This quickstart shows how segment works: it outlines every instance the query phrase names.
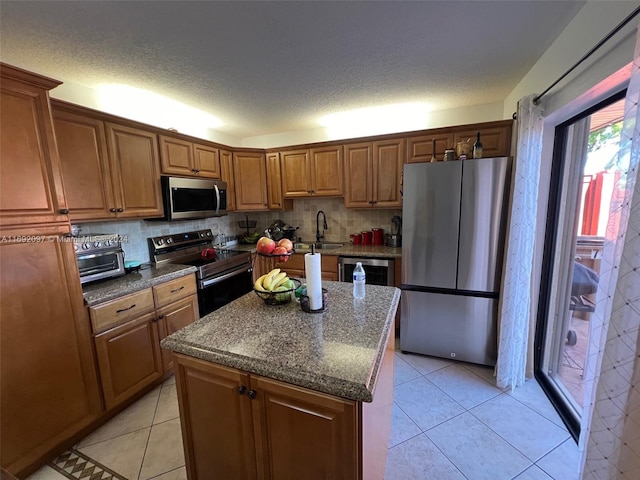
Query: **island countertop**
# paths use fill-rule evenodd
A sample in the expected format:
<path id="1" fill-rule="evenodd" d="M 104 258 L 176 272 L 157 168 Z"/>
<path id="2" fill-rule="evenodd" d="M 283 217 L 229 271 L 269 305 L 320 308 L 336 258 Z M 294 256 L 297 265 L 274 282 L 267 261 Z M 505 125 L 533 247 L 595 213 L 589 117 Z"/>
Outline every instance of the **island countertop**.
<path id="1" fill-rule="evenodd" d="M 322 284 L 328 293 L 328 309 L 323 313 L 304 313 L 295 300 L 288 304 L 277 306 L 266 305 L 258 296 L 251 292 L 164 339 L 161 344 L 163 348 L 211 362 L 318 391 L 357 401 L 371 402 L 378 373 L 389 335 L 393 335 L 392 328 L 400 296 L 400 290 L 394 287 L 366 285 L 366 299 L 354 300 L 352 294 L 352 284 L 326 281 Z"/>

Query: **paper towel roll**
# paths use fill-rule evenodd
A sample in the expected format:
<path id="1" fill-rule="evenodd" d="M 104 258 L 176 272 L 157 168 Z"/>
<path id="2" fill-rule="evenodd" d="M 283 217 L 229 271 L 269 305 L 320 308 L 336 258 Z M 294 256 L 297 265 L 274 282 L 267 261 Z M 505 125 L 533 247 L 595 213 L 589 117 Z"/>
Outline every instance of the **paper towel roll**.
<path id="1" fill-rule="evenodd" d="M 307 294 L 309 298 L 309 305 L 311 310 L 317 310 L 322 309 L 323 305 L 322 298 L 322 288 L 321 265 L 321 255 L 318 253 L 307 253 L 305 256 L 305 272 L 307 287 Z"/>

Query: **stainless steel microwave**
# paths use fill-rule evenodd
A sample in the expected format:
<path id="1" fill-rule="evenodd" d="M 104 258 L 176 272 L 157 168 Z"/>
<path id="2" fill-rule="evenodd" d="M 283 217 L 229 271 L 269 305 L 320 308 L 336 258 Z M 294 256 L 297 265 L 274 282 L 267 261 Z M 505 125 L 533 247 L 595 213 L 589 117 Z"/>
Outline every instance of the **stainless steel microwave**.
<path id="1" fill-rule="evenodd" d="M 164 220 L 178 220 L 203 218 L 227 215 L 227 183 L 219 180 L 162 176 L 161 180 L 164 210 Z"/>

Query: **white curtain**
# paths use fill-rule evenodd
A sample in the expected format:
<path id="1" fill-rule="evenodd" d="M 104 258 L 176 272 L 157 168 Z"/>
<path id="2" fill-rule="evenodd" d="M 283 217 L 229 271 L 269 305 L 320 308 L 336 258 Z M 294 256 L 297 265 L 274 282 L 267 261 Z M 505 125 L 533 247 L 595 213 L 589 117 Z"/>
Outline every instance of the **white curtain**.
<path id="1" fill-rule="evenodd" d="M 530 301 L 532 294 L 532 277 L 534 245 L 536 230 L 537 202 L 542 143 L 543 110 L 541 105 L 535 105 L 533 101 L 535 94 L 519 100 L 517 118 L 518 126 L 517 147 L 514 165 L 512 206 L 510 214 L 499 322 L 498 359 L 496 369 L 497 385 L 501 388 L 521 386 L 524 382 L 527 359 L 529 324 L 531 318 Z"/>
<path id="2" fill-rule="evenodd" d="M 640 158 L 640 119 L 638 105 L 640 97 L 640 33 L 638 33 L 631 77 L 625 100 L 625 116 L 617 167 L 620 176 L 615 188 L 601 264 L 600 285 L 596 301 L 596 309 L 592 317 L 585 375 L 585 405 L 582 417 L 580 445 L 583 450 L 582 479 L 640 479 L 640 182 L 637 177 Z"/>

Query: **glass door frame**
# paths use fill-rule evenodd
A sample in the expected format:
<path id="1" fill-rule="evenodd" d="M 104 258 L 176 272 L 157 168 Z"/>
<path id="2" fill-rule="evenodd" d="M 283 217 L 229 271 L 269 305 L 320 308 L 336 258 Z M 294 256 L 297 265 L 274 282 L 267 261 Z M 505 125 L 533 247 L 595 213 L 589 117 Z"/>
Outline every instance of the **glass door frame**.
<path id="1" fill-rule="evenodd" d="M 534 375 L 539 384 L 554 406 L 575 441 L 579 438 L 581 420 L 572 407 L 567 404 L 565 396 L 544 370 L 544 349 L 548 327 L 548 317 L 556 312 L 548 312 L 553 304 L 552 298 L 556 294 L 553 290 L 554 260 L 557 250 L 561 244 L 558 225 L 561 213 L 562 183 L 567 165 L 565 161 L 569 131 L 569 127 L 578 121 L 626 97 L 626 87 L 624 89 L 612 95 L 565 121 L 555 127 L 549 192 L 540 285 L 534 342 Z"/>

